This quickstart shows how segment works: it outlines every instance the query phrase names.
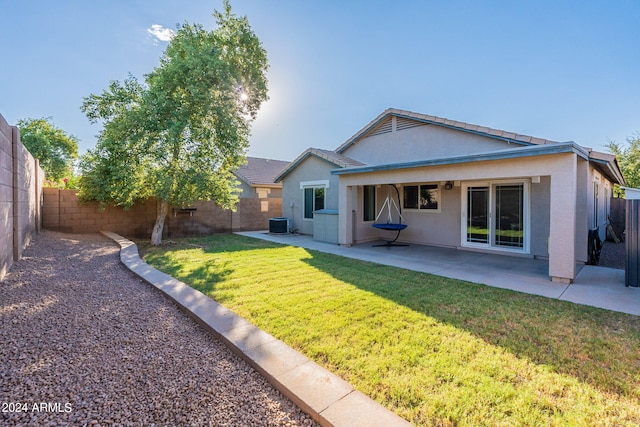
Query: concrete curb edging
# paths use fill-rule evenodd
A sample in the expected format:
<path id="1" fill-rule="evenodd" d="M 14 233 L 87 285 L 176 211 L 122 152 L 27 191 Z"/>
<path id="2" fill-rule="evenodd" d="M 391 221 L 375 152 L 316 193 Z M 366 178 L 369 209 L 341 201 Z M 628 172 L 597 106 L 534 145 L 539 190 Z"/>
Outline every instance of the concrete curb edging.
<path id="1" fill-rule="evenodd" d="M 153 268 L 140 259 L 137 247 L 134 243 L 115 233 L 104 231 L 101 233 L 116 242 L 120 247 L 120 259 L 124 265 L 141 278 L 161 291 L 178 305 L 182 311 L 227 345 L 232 351 L 241 357 L 257 370 L 277 389 L 323 426 L 348 427 L 368 427 L 372 426 L 401 427 L 411 426 L 411 424 L 355 389 L 348 383 L 315 363 L 283 342 L 268 334 L 200 292 L 172 277 Z"/>

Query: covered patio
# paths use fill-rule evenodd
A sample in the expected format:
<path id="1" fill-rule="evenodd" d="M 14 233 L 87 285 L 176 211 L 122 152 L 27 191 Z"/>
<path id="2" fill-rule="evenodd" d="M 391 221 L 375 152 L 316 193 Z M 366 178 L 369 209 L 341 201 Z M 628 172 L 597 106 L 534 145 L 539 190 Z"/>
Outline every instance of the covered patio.
<path id="1" fill-rule="evenodd" d="M 372 229 L 371 224 L 360 220 L 361 193 L 365 187 L 377 186 L 383 191 L 388 182 L 403 188 L 399 191 L 406 197 L 405 187 L 435 187 L 439 193 L 438 210 L 403 209 L 402 214 L 408 227 L 398 240 L 408 243 L 474 250 L 483 250 L 489 253 L 510 253 L 515 256 L 547 259 L 544 278 L 562 284 L 569 284 L 578 275 L 576 265 L 587 261 L 587 227 L 588 219 L 586 182 L 589 174 L 588 157 L 581 148 L 571 143 L 526 147 L 488 153 L 404 163 L 336 169 L 330 172 L 339 177 L 339 243 L 348 246 L 383 237 Z M 498 246 L 495 239 L 489 238 L 481 243 L 479 236 L 470 232 L 469 221 L 478 214 L 470 201 L 479 201 L 477 190 L 483 190 L 486 222 L 500 208 L 497 204 L 501 189 L 517 187 L 519 194 L 519 229 L 523 236 L 518 247 Z M 488 230 L 489 236 L 498 235 L 501 231 L 497 229 Z M 470 259 L 476 259 L 479 255 L 470 255 Z M 355 219 L 350 213 L 356 211 Z M 443 183 L 454 184 L 447 187 Z"/>
<path id="2" fill-rule="evenodd" d="M 314 240 L 310 235 L 286 234 L 270 234 L 265 231 L 236 233 L 241 235 L 338 255 L 437 275 L 540 296 L 637 315 L 640 315 L 640 288 L 627 288 L 624 284 L 624 270 L 593 266 L 577 265 L 578 274 L 572 284 L 565 284 L 549 281 L 549 261 L 539 259 L 523 258 L 414 244 L 402 247 L 375 247 L 376 241 L 346 247 Z"/>

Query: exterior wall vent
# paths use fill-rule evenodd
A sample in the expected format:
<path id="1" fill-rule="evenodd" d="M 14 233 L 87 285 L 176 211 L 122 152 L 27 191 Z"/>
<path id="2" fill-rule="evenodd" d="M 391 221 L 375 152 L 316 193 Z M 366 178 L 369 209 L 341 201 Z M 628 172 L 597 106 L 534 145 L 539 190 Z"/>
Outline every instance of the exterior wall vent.
<path id="1" fill-rule="evenodd" d="M 396 126 L 396 130 L 398 131 L 410 128 L 415 127 L 426 125 L 426 123 L 423 123 L 419 121 L 414 120 L 401 117 L 397 117 Z"/>
<path id="2" fill-rule="evenodd" d="M 393 118 L 389 117 L 381 123 L 366 134 L 365 137 L 373 136 L 392 132 L 392 119 Z"/>

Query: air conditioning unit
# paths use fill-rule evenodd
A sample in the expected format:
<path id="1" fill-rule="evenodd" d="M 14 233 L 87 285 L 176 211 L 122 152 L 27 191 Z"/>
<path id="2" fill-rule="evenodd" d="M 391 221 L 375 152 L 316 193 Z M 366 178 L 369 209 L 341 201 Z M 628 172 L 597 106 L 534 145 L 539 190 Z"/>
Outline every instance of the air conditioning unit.
<path id="1" fill-rule="evenodd" d="M 269 233 L 277 233 L 281 234 L 284 233 L 288 233 L 290 227 L 289 226 L 290 222 L 289 218 L 283 217 L 278 217 L 274 218 L 269 218 Z"/>

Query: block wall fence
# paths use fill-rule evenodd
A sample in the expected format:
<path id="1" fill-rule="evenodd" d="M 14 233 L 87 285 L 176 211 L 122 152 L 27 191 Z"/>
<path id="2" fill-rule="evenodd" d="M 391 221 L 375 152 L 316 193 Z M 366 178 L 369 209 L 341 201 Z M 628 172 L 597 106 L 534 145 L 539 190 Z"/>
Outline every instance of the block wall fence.
<path id="1" fill-rule="evenodd" d="M 39 166 L 38 160 L 33 157 L 21 142 L 18 128 L 8 124 L 4 117 L 0 114 L 0 281 L 2 280 L 13 263 L 21 258 L 23 252 L 41 227 L 42 185 L 44 178 L 44 173 Z"/>
<path id="2" fill-rule="evenodd" d="M 54 188 L 44 188 L 43 228 L 50 230 L 71 233 L 93 233 L 103 231 L 111 231 L 126 237 L 147 238 L 151 235 L 157 212 L 157 201 L 151 199 L 137 204 L 127 210 L 117 207 L 108 207 L 102 212 L 96 202 L 82 203 L 78 200 L 75 190 L 61 190 Z M 241 198 L 235 212 L 216 206 L 214 202 L 206 201 L 198 202 L 192 206 L 195 210 L 170 209 L 163 233 L 164 237 L 196 236 L 237 231 L 247 231 L 269 229 L 269 218 L 282 216 L 282 200 L 273 198 Z"/>

